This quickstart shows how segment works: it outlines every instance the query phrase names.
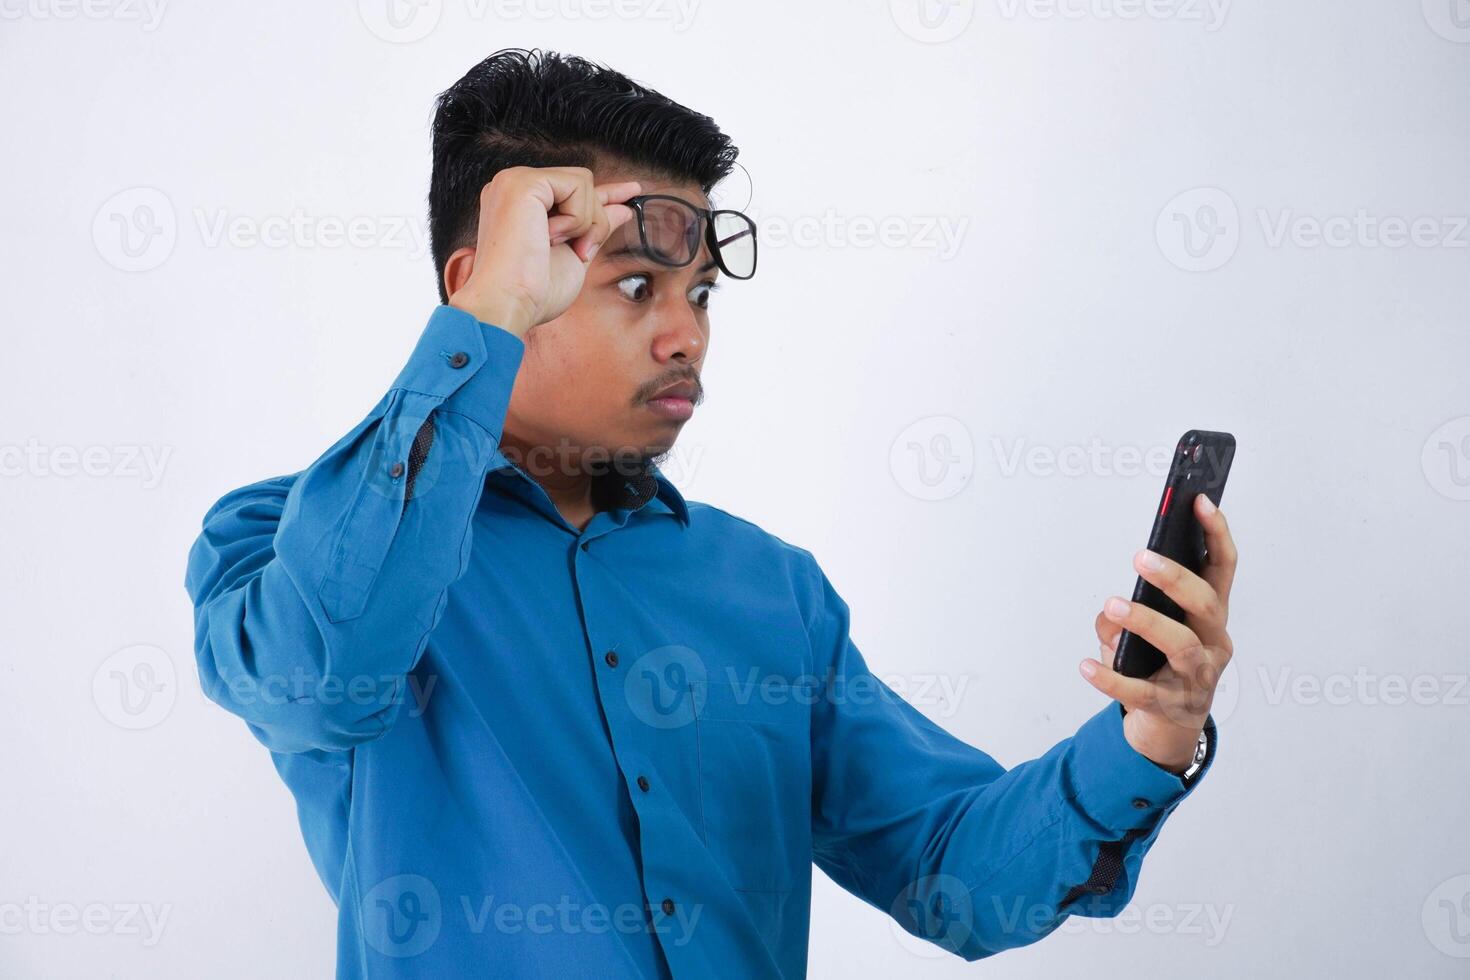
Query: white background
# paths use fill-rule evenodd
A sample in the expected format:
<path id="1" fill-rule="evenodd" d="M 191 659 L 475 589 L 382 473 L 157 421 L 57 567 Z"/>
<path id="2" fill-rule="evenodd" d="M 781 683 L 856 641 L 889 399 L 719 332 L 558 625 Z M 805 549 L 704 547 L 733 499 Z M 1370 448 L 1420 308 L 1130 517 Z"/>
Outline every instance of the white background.
<path id="1" fill-rule="evenodd" d="M 1221 698 L 1218 764 L 1163 831 L 1122 920 L 1072 920 L 1054 937 L 979 965 L 919 955 L 879 914 L 818 877 L 811 945 L 812 977 L 1302 976 L 1451 978 L 1470 971 L 1470 786 L 1465 767 L 1470 488 L 1470 230 L 1469 7 L 1461 0 L 1150 1 L 933 0 L 925 21 L 912 1 L 627 0 L 617 9 L 565 1 L 419 0 L 390 21 L 385 0 L 325 4 L 0 0 L 0 126 L 5 134 L 0 242 L 3 659 L 0 690 L 0 975 L 7 977 L 328 977 L 336 912 L 307 860 L 288 793 L 243 724 L 201 697 L 194 668 L 184 560 L 205 508 L 231 487 L 304 467 L 364 415 L 392 379 L 437 299 L 423 223 L 432 97 L 495 48 L 540 45 L 599 59 L 714 117 L 744 151 L 724 202 L 758 215 L 764 244 L 759 277 L 719 294 L 703 404 L 666 469 L 685 490 L 813 551 L 853 609 L 853 634 L 872 666 L 947 727 L 1011 765 L 1044 752 L 1102 705 L 1075 667 L 1096 650 L 1091 620 L 1106 595 L 1128 592 L 1162 478 L 1129 453 L 1165 450 L 1190 426 L 1233 430 L 1241 447 L 1225 502 L 1242 554 L 1231 619 L 1238 657 Z M 332 231 L 357 217 L 364 244 L 333 244 Z M 920 689 L 939 680 L 960 693 L 948 702 Z"/>

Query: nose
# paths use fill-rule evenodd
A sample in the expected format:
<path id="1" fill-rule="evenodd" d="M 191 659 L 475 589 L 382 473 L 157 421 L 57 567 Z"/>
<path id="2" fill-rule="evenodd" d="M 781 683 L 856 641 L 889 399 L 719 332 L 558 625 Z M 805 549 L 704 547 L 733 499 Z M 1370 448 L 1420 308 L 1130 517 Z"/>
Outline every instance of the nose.
<path id="1" fill-rule="evenodd" d="M 674 361 L 696 366 L 703 358 L 707 345 L 707 330 L 701 323 L 688 299 L 681 294 L 672 293 L 660 298 L 659 307 L 656 312 L 656 325 L 652 349 L 653 356 L 660 364 Z"/>

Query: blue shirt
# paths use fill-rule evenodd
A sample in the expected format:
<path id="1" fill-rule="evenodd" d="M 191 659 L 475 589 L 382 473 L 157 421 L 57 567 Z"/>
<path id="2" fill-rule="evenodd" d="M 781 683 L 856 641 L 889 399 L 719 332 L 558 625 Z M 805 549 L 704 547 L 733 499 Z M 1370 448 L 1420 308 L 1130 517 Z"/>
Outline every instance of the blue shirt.
<path id="1" fill-rule="evenodd" d="M 1140 755 L 1124 740 L 1120 705 L 1111 703 L 1038 759 L 1007 769 L 914 710 L 873 675 L 849 634 L 849 609 L 810 553 L 714 506 L 686 501 L 655 466 L 626 481 L 581 531 L 564 521 L 540 486 L 497 449 L 524 341 L 461 311 L 440 305 L 395 382 L 366 418 L 305 470 L 231 491 L 206 513 L 185 581 L 196 609 L 196 665 L 207 696 L 246 721 L 295 797 L 305 844 L 339 911 L 337 978 L 480 977 L 798 978 L 806 974 L 812 864 L 913 932 L 971 960 L 1042 939 L 1071 914 L 1113 916 L 1126 905 L 1160 825 L 1209 768 L 1214 741 L 1200 773 L 1187 782 Z"/>

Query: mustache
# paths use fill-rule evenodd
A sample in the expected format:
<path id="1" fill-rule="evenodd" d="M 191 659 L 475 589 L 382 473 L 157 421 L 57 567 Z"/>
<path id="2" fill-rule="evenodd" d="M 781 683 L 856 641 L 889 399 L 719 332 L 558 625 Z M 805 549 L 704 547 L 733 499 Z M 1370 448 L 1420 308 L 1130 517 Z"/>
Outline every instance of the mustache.
<path id="1" fill-rule="evenodd" d="M 651 399 L 656 393 L 672 384 L 687 381 L 694 386 L 693 404 L 698 405 L 704 400 L 705 390 L 698 372 L 691 368 L 672 372 L 640 386 L 635 395 L 634 404 L 640 404 Z"/>

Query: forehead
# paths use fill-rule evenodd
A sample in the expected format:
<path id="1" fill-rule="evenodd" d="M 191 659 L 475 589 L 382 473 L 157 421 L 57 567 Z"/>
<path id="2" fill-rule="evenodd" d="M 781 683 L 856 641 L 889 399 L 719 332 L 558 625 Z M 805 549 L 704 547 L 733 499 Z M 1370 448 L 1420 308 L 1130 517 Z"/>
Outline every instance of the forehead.
<path id="1" fill-rule="evenodd" d="M 594 168 L 594 181 L 598 184 L 635 180 L 640 184 L 640 194 L 666 194 L 682 198 L 699 207 L 710 208 L 709 200 L 697 182 L 671 179 L 667 176 L 613 162 L 606 162 Z"/>

